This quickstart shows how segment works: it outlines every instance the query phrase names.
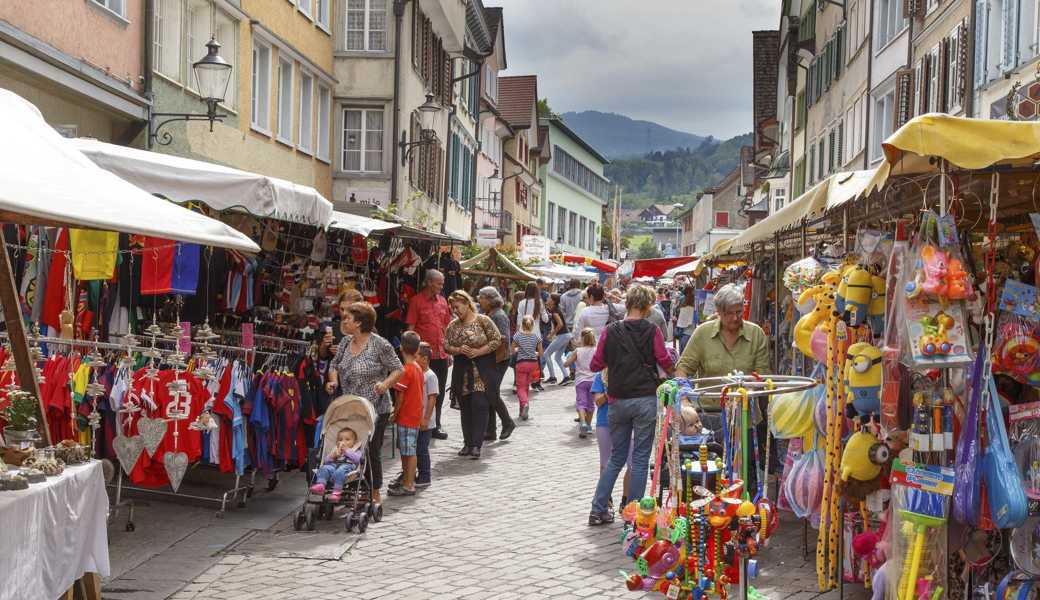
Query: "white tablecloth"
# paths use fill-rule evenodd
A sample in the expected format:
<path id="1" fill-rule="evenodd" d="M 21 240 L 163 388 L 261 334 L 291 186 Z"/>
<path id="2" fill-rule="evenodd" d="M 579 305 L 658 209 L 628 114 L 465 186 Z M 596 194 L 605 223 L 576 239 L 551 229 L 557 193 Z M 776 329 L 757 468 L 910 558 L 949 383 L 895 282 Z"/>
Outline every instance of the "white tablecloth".
<path id="1" fill-rule="evenodd" d="M 110 574 L 106 521 L 109 501 L 105 489 L 100 461 L 92 461 L 86 464 L 66 468 L 60 476 L 48 478 L 46 482 L 31 484 L 28 490 L 0 492 L 0 600 L 55 600 L 87 572 L 95 572 L 104 577 Z"/>

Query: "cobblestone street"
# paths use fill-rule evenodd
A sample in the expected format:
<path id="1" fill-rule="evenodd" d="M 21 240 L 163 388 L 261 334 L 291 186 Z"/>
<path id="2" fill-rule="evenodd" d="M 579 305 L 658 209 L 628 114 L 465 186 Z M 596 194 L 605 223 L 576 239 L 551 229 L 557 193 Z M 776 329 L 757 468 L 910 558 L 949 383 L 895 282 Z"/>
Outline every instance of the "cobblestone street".
<path id="1" fill-rule="evenodd" d="M 232 549 L 221 555 L 218 562 L 173 596 L 176 600 L 345 597 L 369 599 L 388 597 L 420 598 L 527 598 L 638 597 L 625 589 L 618 572 L 633 566 L 621 553 L 618 544 L 619 525 L 591 528 L 585 523 L 597 474 L 597 452 L 594 439 L 579 440 L 572 420 L 573 388 L 550 387 L 532 400 L 531 420 L 520 425 L 510 440 L 489 445 L 481 462 L 456 457 L 459 441 L 456 411 L 448 411 L 446 425 L 451 437 L 433 449 L 434 481 L 430 488 L 411 499 L 387 498 L 385 519 L 363 535 L 345 534 L 340 519 L 320 523 L 317 533 L 294 533 L 288 515 L 274 527 L 288 539 L 309 536 L 317 543 L 334 535 L 356 542 L 340 560 L 277 557 L 275 552 L 241 552 Z M 802 560 L 801 524 L 791 519 L 761 557 L 762 574 L 754 585 L 771 598 L 805 600 L 817 597 L 812 559 Z M 506 397 L 515 415 L 515 396 Z M 399 470 L 391 465 L 388 474 Z"/>

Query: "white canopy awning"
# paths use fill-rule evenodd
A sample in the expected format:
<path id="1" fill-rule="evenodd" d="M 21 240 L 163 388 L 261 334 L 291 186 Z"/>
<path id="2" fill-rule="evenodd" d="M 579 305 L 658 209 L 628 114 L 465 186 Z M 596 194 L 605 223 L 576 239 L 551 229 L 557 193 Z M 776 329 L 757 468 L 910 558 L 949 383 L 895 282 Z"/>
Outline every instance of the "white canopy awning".
<path id="1" fill-rule="evenodd" d="M 333 211 L 331 221 L 328 227 L 341 229 L 367 237 L 372 233 L 376 231 L 381 231 L 398 229 L 402 226 L 399 224 L 338 211 Z"/>
<path id="2" fill-rule="evenodd" d="M 326 227 L 332 217 L 333 205 L 313 188 L 288 181 L 236 169 L 212 163 L 110 144 L 91 139 L 80 138 L 71 141 L 73 145 L 99 166 L 145 190 L 177 202 L 201 201 L 217 211 L 232 210 L 302 224 Z"/>
<path id="3" fill-rule="evenodd" d="M 525 267 L 527 271 L 542 276 L 562 281 L 573 279 L 588 281 L 599 279 L 598 273 L 587 271 L 585 269 L 552 263 L 544 265 L 537 265 Z"/>
<path id="4" fill-rule="evenodd" d="M 675 267 L 664 272 L 661 278 L 674 278 L 679 275 L 686 274 L 692 274 L 696 272 L 700 264 L 700 258 L 691 262 Z"/>
<path id="5" fill-rule="evenodd" d="M 180 241 L 237 249 L 248 252 L 259 252 L 259 247 L 245 235 L 218 221 L 156 197 L 94 164 L 45 122 L 38 109 L 20 96 L 6 89 L 0 89 L 0 129 L 4 134 L 0 149 L 0 220 L 66 226 L 155 236 Z"/>

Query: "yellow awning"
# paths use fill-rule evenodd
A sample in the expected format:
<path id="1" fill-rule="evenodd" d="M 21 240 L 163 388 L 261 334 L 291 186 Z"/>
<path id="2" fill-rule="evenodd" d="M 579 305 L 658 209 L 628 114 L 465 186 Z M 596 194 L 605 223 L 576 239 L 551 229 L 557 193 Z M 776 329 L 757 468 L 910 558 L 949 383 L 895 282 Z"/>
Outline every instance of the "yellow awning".
<path id="1" fill-rule="evenodd" d="M 875 175 L 874 170 L 835 173 L 817 184 L 778 211 L 740 233 L 737 237 L 719 243 L 712 251 L 711 256 L 720 256 L 725 253 L 742 251 L 754 243 L 770 239 L 774 234 L 799 224 L 804 219 L 811 219 L 821 216 L 827 211 L 839 206 L 860 195 Z"/>
<path id="2" fill-rule="evenodd" d="M 981 169 L 1000 163 L 1030 163 L 1040 156 L 1040 123 L 975 119 L 932 113 L 912 118 L 882 143 L 885 159 L 866 188 L 867 192 L 882 188 L 890 176 L 934 172 L 938 171 L 938 165 L 931 162 L 929 157 L 939 157 L 958 167 L 965 169 Z"/>

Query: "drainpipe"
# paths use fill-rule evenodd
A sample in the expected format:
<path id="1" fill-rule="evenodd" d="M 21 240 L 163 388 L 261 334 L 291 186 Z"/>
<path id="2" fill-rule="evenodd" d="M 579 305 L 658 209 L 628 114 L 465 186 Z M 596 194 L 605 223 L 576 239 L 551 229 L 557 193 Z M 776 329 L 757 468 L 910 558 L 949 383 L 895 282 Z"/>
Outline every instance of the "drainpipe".
<path id="1" fill-rule="evenodd" d="M 865 142 L 863 164 L 864 170 L 869 169 L 870 164 L 871 142 L 870 133 L 872 98 L 872 76 L 873 54 L 873 27 L 868 34 L 867 73 L 867 77 L 866 98 L 864 114 L 864 138 Z M 874 1 L 871 0 L 870 5 L 869 23 L 874 24 Z"/>
<path id="2" fill-rule="evenodd" d="M 397 203 L 397 192 L 399 173 L 399 147 L 396 141 L 399 137 L 400 120 L 401 56 L 403 18 L 406 6 L 410 0 L 395 0 L 394 5 L 395 30 L 394 49 L 394 78 L 392 118 L 393 135 L 391 139 L 392 152 L 391 171 L 391 179 L 389 205 L 391 206 Z"/>
<path id="3" fill-rule="evenodd" d="M 144 0 L 144 7 L 143 76 L 143 96 L 150 102 L 146 108 L 147 113 L 146 136 L 146 148 L 151 150 L 152 144 L 152 113 L 154 108 L 153 77 L 152 67 L 153 63 L 154 39 L 154 22 L 155 0 Z"/>
<path id="4" fill-rule="evenodd" d="M 976 31 L 977 11 L 977 6 L 976 2 L 970 2 L 969 31 L 965 37 L 969 40 L 965 72 L 964 109 L 965 116 L 970 118 L 975 116 L 975 80 L 976 74 L 974 70 L 975 64 L 976 41 L 974 33 Z"/>

